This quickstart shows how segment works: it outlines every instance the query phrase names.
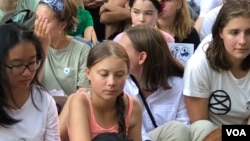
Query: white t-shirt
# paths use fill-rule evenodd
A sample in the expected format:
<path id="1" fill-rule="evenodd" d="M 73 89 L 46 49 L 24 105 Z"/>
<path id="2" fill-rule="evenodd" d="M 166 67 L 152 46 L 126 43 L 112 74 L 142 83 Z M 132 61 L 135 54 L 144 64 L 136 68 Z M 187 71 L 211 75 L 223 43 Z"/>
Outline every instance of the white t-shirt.
<path id="1" fill-rule="evenodd" d="M 189 60 L 186 66 L 184 76 L 184 87 L 183 94 L 187 96 L 197 97 L 202 98 L 209 98 L 209 107 L 208 105 L 209 113 L 209 118 L 214 125 L 231 124 L 246 124 L 247 119 L 250 115 L 250 111 L 248 108 L 247 102 L 250 98 L 250 69 L 246 76 L 240 79 L 235 78 L 231 72 L 232 71 L 227 71 L 223 70 L 220 72 L 215 71 L 211 68 L 207 59 L 205 53 L 200 51 L 194 54 Z"/>
<path id="2" fill-rule="evenodd" d="M 210 11 L 206 14 L 205 13 L 204 18 L 201 26 L 200 35 L 200 40 L 203 40 L 206 36 L 212 32 L 212 28 L 215 21 L 220 10 L 222 6 L 219 6 L 215 8 Z"/>
<path id="3" fill-rule="evenodd" d="M 201 42 L 198 46 L 194 53 L 202 51 L 203 52 L 205 52 L 209 45 L 212 40 L 212 34 L 210 34 L 206 36 Z"/>
<path id="4" fill-rule="evenodd" d="M 55 102 L 53 98 L 47 92 L 43 91 L 42 90 L 40 95 L 38 88 L 39 90 L 40 88 L 38 87 L 33 85 L 32 87 L 33 99 L 39 110 L 33 105 L 31 95 L 29 97 L 23 106 L 19 109 L 6 109 L 8 114 L 16 119 L 20 119 L 21 121 L 13 125 L 8 128 L 5 128 L 0 126 L 0 141 L 60 141 L 59 130 L 59 123 L 57 110 Z"/>
<path id="5" fill-rule="evenodd" d="M 219 6 L 223 4 L 223 0 L 200 0 L 200 12 L 199 17 L 204 17 L 204 15 L 214 8 Z"/>
<path id="6" fill-rule="evenodd" d="M 179 77 L 170 77 L 168 80 L 169 85 L 173 88 L 168 90 L 162 90 L 164 89 L 160 88 L 152 94 L 146 98 L 147 103 L 155 120 L 157 125 L 159 126 L 169 121 L 176 120 L 181 122 L 186 125 L 189 125 L 189 118 L 188 116 L 186 107 L 184 102 L 182 90 L 183 90 L 183 79 Z M 143 109 L 143 119 L 142 123 L 143 127 L 142 130 L 143 138 L 145 141 L 145 139 L 147 135 L 146 134 L 155 128 L 152 122 L 144 105 L 140 95 L 139 94 L 139 90 L 135 83 L 132 81 L 131 77 L 128 76 L 125 84 L 124 91 L 126 93 L 136 98 L 141 102 Z"/>

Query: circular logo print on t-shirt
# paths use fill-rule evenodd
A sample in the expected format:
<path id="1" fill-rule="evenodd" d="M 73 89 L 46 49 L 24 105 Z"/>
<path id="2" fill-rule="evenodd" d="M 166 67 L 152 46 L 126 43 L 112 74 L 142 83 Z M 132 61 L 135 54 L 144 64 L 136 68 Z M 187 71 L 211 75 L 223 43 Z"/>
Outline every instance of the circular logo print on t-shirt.
<path id="1" fill-rule="evenodd" d="M 63 72 L 67 75 L 68 74 L 70 73 L 70 68 L 66 68 L 68 67 L 64 68 Z"/>
<path id="2" fill-rule="evenodd" d="M 223 115 L 227 113 L 231 110 L 231 100 L 229 96 L 225 91 L 221 90 L 217 90 L 213 92 L 212 92 L 211 96 L 209 100 L 209 108 L 210 112 L 212 112 L 214 114 L 219 115 Z"/>

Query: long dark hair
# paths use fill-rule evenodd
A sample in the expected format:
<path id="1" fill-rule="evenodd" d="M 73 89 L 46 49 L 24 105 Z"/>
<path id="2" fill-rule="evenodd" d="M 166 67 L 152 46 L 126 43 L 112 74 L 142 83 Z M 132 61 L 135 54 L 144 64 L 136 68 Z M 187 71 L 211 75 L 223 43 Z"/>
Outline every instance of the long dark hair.
<path id="1" fill-rule="evenodd" d="M 131 41 L 136 51 L 140 52 L 144 51 L 147 53 L 147 57 L 144 63 L 143 62 L 143 67 L 142 74 L 140 82 L 142 89 L 143 90 L 147 91 L 152 92 L 156 91 L 159 87 L 161 87 L 166 90 L 166 89 L 170 89 L 171 87 L 168 83 L 168 78 L 172 76 L 177 76 L 182 77 L 184 72 L 184 68 L 172 55 L 167 44 L 165 39 L 162 34 L 157 28 L 145 25 L 139 25 L 137 26 L 131 27 L 126 30 L 125 33 Z"/>
<path id="2" fill-rule="evenodd" d="M 28 31 L 27 28 L 24 27 L 16 23 L 11 23 L 4 25 L 0 26 L 0 37 L 1 41 L 0 48 L 0 96 L 0 126 L 6 127 L 10 125 L 12 125 L 20 121 L 20 119 L 16 119 L 10 116 L 6 111 L 6 109 L 10 108 L 7 102 L 7 96 L 10 96 L 11 99 L 17 107 L 19 107 L 18 106 L 11 92 L 11 87 L 10 83 L 6 74 L 6 69 L 5 65 L 4 65 L 8 56 L 10 50 L 15 47 L 18 43 L 23 42 L 28 42 L 32 43 L 35 47 L 37 55 L 37 60 L 44 59 L 44 53 L 39 40 L 32 31 Z M 42 86 L 39 82 L 38 79 L 38 75 L 37 75 L 40 70 L 40 67 L 36 72 L 31 84 L 36 84 Z M 33 105 L 34 104 L 37 109 L 37 107 L 34 102 L 32 94 L 31 87 L 30 88 Z"/>
<path id="3" fill-rule="evenodd" d="M 250 9 L 249 11 L 250 1 L 248 0 L 231 0 L 230 2 L 226 2 L 222 7 L 220 11 L 212 28 L 212 33 L 213 39 L 208 48 L 206 52 L 206 55 L 210 65 L 213 69 L 219 72 L 222 70 L 228 70 L 230 69 L 232 65 L 229 61 L 226 56 L 226 52 L 223 40 L 220 36 L 220 31 L 221 33 L 223 29 L 228 23 L 228 22 L 234 18 L 241 17 L 245 17 L 250 19 Z M 250 66 L 250 55 L 248 55 L 244 60 L 241 65 L 242 70 L 249 70 Z"/>
<path id="4" fill-rule="evenodd" d="M 103 42 L 98 44 L 90 50 L 87 60 L 87 65 L 86 63 L 87 68 L 90 68 L 105 58 L 111 56 L 116 56 L 120 58 L 126 62 L 128 71 L 129 69 L 130 64 L 129 59 L 127 53 L 123 47 L 117 43 L 116 43 L 112 41 L 105 41 Z M 117 97 L 116 101 L 116 105 L 117 109 L 116 110 L 119 128 L 119 132 L 122 133 L 126 134 L 125 114 L 125 105 L 123 99 L 124 94 L 123 92 Z"/>

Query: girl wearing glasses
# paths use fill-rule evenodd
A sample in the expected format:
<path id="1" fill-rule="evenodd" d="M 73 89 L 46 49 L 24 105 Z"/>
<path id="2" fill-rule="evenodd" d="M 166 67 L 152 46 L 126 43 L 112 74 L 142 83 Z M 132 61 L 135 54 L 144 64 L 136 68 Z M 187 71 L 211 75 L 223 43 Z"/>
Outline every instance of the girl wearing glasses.
<path id="1" fill-rule="evenodd" d="M 39 39 L 31 31 L 27 31 L 24 27 L 14 23 L 0 26 L 0 36 L 1 40 L 0 51 L 0 113 L 0 137 L 4 140 L 25 140 L 48 141 L 46 140 L 55 141 L 60 140 L 59 135 L 58 118 L 56 106 L 54 100 L 45 90 L 40 84 L 38 80 L 38 72 L 40 71 L 44 54 Z"/>
<path id="2" fill-rule="evenodd" d="M 123 92 L 123 88 L 125 83 L 129 68 L 129 59 L 127 54 L 123 47 L 117 43 L 110 41 L 105 41 L 94 46 L 90 51 L 87 60 L 86 69 L 85 73 L 91 84 L 91 89 L 88 91 L 81 89 L 69 96 L 69 98 L 65 104 L 62 112 L 60 115 L 60 133 L 62 141 L 68 141 L 68 136 L 70 137 L 70 141 L 98 141 L 104 133 L 118 133 L 121 138 L 119 141 L 128 141 L 122 136 L 126 134 L 128 138 L 134 141 L 141 141 L 141 129 L 142 111 L 139 101 Z M 118 141 L 118 139 L 108 139 L 110 134 L 102 139 L 104 140 L 111 141 L 115 140 Z"/>

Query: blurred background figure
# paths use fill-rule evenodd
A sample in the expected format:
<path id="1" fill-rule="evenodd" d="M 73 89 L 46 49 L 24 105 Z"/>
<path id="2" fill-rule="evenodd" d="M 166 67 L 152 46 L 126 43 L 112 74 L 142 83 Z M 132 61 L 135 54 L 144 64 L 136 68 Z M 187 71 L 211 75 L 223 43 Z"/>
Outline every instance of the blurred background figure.
<path id="1" fill-rule="evenodd" d="M 78 5 L 77 12 L 77 18 L 79 23 L 77 25 L 73 31 L 68 33 L 69 35 L 74 36 L 74 38 L 78 40 L 86 43 L 91 47 L 97 43 L 97 38 L 96 33 L 94 29 L 94 25 L 92 16 L 89 11 L 84 8 L 84 5 L 83 0 L 75 0 L 77 5 Z"/>

